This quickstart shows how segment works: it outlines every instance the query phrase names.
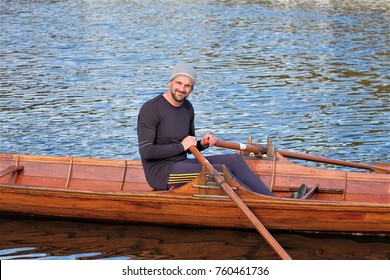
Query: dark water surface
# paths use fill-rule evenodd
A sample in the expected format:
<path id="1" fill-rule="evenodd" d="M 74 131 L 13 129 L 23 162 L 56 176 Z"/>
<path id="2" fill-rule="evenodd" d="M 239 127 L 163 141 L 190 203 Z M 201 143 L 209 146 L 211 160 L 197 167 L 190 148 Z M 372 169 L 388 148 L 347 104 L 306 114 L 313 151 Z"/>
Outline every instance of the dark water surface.
<path id="1" fill-rule="evenodd" d="M 81 0 L 55 1 L 1 0 L 0 6 L 0 152 L 109 158 L 138 159 L 136 131 L 136 119 L 140 106 L 147 100 L 165 90 L 170 68 L 178 61 L 192 62 L 198 71 L 199 81 L 190 98 L 195 108 L 198 136 L 210 130 L 223 140 L 243 142 L 251 135 L 258 142 L 264 142 L 267 136 L 272 136 L 275 147 L 368 164 L 390 161 L 390 90 L 389 1 L 354 0 L 340 1 L 311 0 L 239 1 L 171 1 Z M 121 225 L 0 218 L 0 258 L 47 258 L 70 259 L 80 258 L 157 259 L 258 259 L 277 258 L 256 232 Z M 277 233 L 276 237 L 294 259 L 389 259 L 389 237 L 337 236 Z M 223 149 L 211 148 L 206 153 L 226 153 Z"/>

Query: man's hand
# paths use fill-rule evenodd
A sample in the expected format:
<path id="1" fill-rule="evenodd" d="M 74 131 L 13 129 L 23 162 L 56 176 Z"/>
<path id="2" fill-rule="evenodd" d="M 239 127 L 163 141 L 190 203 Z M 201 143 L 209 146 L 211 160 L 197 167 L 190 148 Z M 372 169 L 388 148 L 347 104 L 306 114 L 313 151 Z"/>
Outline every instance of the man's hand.
<path id="1" fill-rule="evenodd" d="M 187 151 L 188 150 L 190 146 L 195 146 L 197 145 L 197 141 L 196 137 L 192 136 L 188 136 L 184 138 L 181 143 L 183 146 L 185 151 Z"/>
<path id="2" fill-rule="evenodd" d="M 218 140 L 219 139 L 210 133 L 206 133 L 203 137 L 201 141 L 201 145 L 204 147 L 212 146 L 215 145 L 215 144 Z"/>

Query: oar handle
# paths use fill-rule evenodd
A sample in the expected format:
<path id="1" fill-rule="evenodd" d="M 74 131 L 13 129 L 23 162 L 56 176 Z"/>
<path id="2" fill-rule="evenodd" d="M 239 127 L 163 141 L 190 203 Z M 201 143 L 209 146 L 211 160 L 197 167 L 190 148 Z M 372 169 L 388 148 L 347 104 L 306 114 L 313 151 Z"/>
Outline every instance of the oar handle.
<path id="1" fill-rule="evenodd" d="M 205 165 L 207 169 L 207 171 L 213 175 L 216 181 L 221 187 L 223 190 L 233 201 L 242 211 L 248 218 L 258 231 L 268 243 L 283 260 L 291 260 L 291 258 L 285 250 L 281 246 L 273 237 L 258 219 L 251 211 L 241 199 L 232 189 L 228 183 L 226 182 L 224 178 L 210 163 L 200 152 L 195 146 L 191 146 L 190 149 L 191 153 L 196 157 L 200 164 Z"/>

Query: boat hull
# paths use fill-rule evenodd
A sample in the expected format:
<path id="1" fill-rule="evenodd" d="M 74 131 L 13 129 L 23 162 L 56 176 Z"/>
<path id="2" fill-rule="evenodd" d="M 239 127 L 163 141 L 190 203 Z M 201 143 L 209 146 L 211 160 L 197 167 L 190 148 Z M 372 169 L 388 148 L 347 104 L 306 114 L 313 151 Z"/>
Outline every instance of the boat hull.
<path id="1" fill-rule="evenodd" d="M 153 191 L 146 188 L 139 162 L 128 162 L 124 165 L 118 161 L 94 161 L 83 159 L 72 159 L 72 165 L 68 165 L 69 159 L 45 157 L 11 157 L 7 155 L 8 163 L 16 161 L 18 165 L 23 164 L 24 168 L 15 183 L 11 183 L 13 174 L 5 175 L 0 182 L 0 212 L 34 216 L 45 216 L 65 218 L 125 222 L 147 223 L 188 226 L 235 228 L 252 229 L 253 225 L 235 204 L 215 184 L 207 181 L 206 174 L 200 174 L 196 179 L 173 191 Z M 291 189 L 289 184 L 282 184 L 278 181 L 285 181 L 286 174 L 275 175 L 278 179 L 272 178 L 272 162 L 253 161 L 249 160 L 248 164 L 257 171 L 264 181 L 274 181 L 274 187 L 277 197 L 270 197 L 250 192 L 226 175 L 226 179 L 243 201 L 267 229 L 295 231 L 310 231 L 356 233 L 373 233 L 390 234 L 390 205 L 388 196 L 378 195 L 370 193 L 368 201 L 348 201 L 337 184 L 328 185 L 314 197 L 306 200 L 292 199 L 284 197 Z M 120 190 L 107 189 L 100 180 L 92 179 L 92 173 L 83 172 L 82 180 L 75 169 L 90 170 L 99 167 L 99 177 L 102 170 L 111 170 L 101 177 L 107 177 L 107 186 L 111 186 L 114 181 Z M 364 179 L 360 185 L 372 183 L 388 189 L 389 181 L 386 175 L 374 176 L 370 182 L 371 174 L 359 174 Z M 35 171 L 37 165 L 47 168 L 46 164 L 51 164 L 51 178 L 37 177 L 43 172 Z M 61 187 L 51 183 L 60 180 L 58 173 L 63 169 L 62 165 L 67 166 L 67 175 L 61 177 Z M 311 182 L 317 175 L 309 178 L 304 171 L 289 178 L 290 182 L 297 176 Z M 118 173 L 123 180 L 108 179 L 114 173 Z M 132 184 L 127 174 L 132 174 L 131 178 L 138 178 Z M 284 164 L 296 166 L 286 160 Z M 326 180 L 336 180 L 327 176 Z M 379 197 L 378 201 L 373 201 L 375 197 Z M 72 179 L 69 184 L 69 173 Z M 357 194 L 353 197 L 363 196 Z M 322 195 L 326 199 L 320 199 Z"/>

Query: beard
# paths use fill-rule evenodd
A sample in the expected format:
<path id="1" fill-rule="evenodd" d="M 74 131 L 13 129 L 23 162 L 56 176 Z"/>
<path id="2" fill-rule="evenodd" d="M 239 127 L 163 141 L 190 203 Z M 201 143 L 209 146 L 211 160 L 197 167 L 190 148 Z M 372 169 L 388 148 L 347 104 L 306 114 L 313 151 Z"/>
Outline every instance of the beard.
<path id="1" fill-rule="evenodd" d="M 188 95 L 183 95 L 181 92 L 181 94 L 175 91 L 171 91 L 171 95 L 173 99 L 177 102 L 181 103 L 182 102 L 186 99 Z"/>

